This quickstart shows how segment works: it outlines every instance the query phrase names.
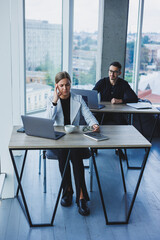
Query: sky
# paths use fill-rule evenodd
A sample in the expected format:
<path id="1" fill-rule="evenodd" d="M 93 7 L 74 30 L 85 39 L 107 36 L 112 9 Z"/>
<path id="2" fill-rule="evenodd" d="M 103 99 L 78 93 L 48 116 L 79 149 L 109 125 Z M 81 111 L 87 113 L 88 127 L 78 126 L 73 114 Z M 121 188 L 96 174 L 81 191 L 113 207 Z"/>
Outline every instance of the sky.
<path id="1" fill-rule="evenodd" d="M 159 24 L 160 20 L 160 0 L 144 0 L 144 11 L 142 33 L 149 32 L 160 32 L 160 28 Z M 137 30 L 137 22 L 138 12 L 139 0 L 130 0 L 129 11 L 129 27 L 128 31 L 132 33 L 135 33 Z"/>
<path id="2" fill-rule="evenodd" d="M 97 31 L 98 27 L 98 14 L 99 0 L 74 0 L 74 31 L 78 32 L 83 31 L 89 32 L 93 32 Z M 26 18 L 29 19 L 43 20 L 47 20 L 51 23 L 55 23 L 62 24 L 62 12 L 61 14 L 62 6 L 62 0 L 25 0 L 25 10 Z M 160 28 L 159 24 L 160 20 L 160 0 L 144 0 L 145 5 L 144 6 L 144 12 L 143 27 L 142 32 L 160 32 Z M 138 4 L 139 0 L 130 0 L 130 7 L 131 11 L 129 11 L 129 23 L 128 27 L 129 27 L 128 31 L 132 33 L 136 32 L 137 20 Z"/>
<path id="3" fill-rule="evenodd" d="M 62 1 L 60 0 L 25 0 L 25 13 L 26 19 L 47 20 L 51 23 L 56 23 L 61 24 L 62 22 L 62 12 L 61 14 L 62 6 Z M 75 0 L 74 3 L 74 30 L 80 32 L 78 31 L 94 32 L 98 30 L 98 14 L 99 0 Z"/>

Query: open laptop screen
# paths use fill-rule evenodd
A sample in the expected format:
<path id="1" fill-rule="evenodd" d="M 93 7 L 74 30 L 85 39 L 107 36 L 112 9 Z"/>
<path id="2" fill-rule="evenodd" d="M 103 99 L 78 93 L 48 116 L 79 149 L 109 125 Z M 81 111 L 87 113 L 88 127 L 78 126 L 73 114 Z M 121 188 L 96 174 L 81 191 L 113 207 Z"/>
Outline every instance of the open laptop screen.
<path id="1" fill-rule="evenodd" d="M 24 115 L 20 117 L 22 117 L 22 121 L 24 126 L 25 132 L 27 135 L 39 137 L 47 138 L 56 140 L 60 138 L 66 134 L 62 132 L 60 132 L 54 131 L 53 120 L 49 119 L 36 117 L 26 116 L 24 116 Z"/>
<path id="2" fill-rule="evenodd" d="M 83 97 L 87 97 L 88 105 L 89 108 L 94 109 L 99 109 L 104 107 L 104 105 L 98 104 L 98 92 L 95 90 L 78 89 L 73 89 L 72 87 L 71 92 L 72 92 L 78 95 L 82 95 Z"/>

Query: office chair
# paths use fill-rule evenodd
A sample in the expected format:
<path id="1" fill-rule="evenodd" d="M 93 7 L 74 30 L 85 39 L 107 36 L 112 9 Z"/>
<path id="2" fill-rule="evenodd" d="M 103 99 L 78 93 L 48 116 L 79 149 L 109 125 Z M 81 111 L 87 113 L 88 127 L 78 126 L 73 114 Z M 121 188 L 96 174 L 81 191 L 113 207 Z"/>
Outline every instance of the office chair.
<path id="1" fill-rule="evenodd" d="M 44 192 L 45 194 L 47 190 L 46 187 L 46 183 L 47 179 L 45 178 L 47 178 L 46 173 L 46 161 L 47 159 L 54 160 L 58 160 L 58 158 L 55 152 L 55 150 L 39 150 L 39 174 L 41 174 L 41 159 L 43 155 L 43 180 L 44 188 Z M 89 149 L 87 148 L 85 149 L 83 149 L 83 159 L 89 159 L 91 157 L 91 153 Z M 92 181 L 93 167 L 91 161 L 90 162 L 90 191 L 92 191 Z M 89 166 L 86 167 L 89 168 Z"/>

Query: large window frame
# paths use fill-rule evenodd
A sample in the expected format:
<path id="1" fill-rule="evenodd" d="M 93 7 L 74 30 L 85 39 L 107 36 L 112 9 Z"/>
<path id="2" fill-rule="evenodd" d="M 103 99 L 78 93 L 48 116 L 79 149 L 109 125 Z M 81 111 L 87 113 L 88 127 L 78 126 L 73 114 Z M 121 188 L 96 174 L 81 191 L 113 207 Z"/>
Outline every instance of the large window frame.
<path id="1" fill-rule="evenodd" d="M 72 59 L 73 53 L 72 49 L 73 45 L 73 27 L 74 5 L 74 0 L 62 0 L 62 69 L 66 71 L 72 76 Z M 139 79 L 140 61 L 141 48 L 142 30 L 143 22 L 144 4 L 144 0 L 139 0 L 138 15 L 137 32 L 137 36 L 135 44 L 134 56 L 133 77 L 133 83 L 134 83 L 133 87 L 134 91 L 138 94 L 138 83 Z M 98 42 L 97 59 L 96 80 L 100 79 L 101 75 L 101 68 L 102 44 L 105 44 L 102 42 L 103 28 L 104 0 L 99 0 L 99 15 L 102 14 L 102 15 L 99 19 L 99 27 Z M 26 112 L 26 90 L 25 88 L 24 94 L 25 110 L 25 114 Z M 26 0 L 23 0 L 23 10 L 24 8 L 24 1 Z M 25 60 L 25 55 L 24 57 L 24 62 Z M 26 87 L 24 83 L 24 88 Z M 25 40 L 25 35 L 24 38 Z M 24 45 L 25 47 L 25 42 Z"/>

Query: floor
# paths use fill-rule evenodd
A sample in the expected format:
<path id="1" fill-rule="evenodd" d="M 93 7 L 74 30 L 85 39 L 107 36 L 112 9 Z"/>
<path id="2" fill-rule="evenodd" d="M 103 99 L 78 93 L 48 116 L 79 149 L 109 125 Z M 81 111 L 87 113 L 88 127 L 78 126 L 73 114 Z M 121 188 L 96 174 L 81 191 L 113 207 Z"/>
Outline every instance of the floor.
<path id="1" fill-rule="evenodd" d="M 121 239 L 126 240 L 160 240 L 160 230 L 160 164 L 160 139 L 155 138 L 153 144 L 146 166 L 140 187 L 136 199 L 130 218 L 128 225 L 106 225 L 103 212 L 97 185 L 95 174 L 93 180 L 93 191 L 90 195 L 90 202 L 88 202 L 91 212 L 90 216 L 86 217 L 79 215 L 75 201 L 75 194 L 73 203 L 71 207 L 65 208 L 59 204 L 53 227 L 37 228 L 30 228 L 25 216 L 16 198 L 12 199 L 2 200 L 0 207 L 0 240 L 27 240 L 32 239 L 59 240 L 102 240 L 104 239 L 117 240 Z M 38 151 L 31 151 L 28 155 L 22 183 L 24 188 L 32 219 L 34 223 L 39 221 L 44 222 L 49 222 L 51 218 L 57 192 L 60 181 L 60 175 L 58 169 L 58 164 L 56 160 L 47 160 L 47 194 L 43 193 L 43 174 L 38 175 Z M 115 154 L 114 150 L 98 150 L 98 154 L 96 159 L 105 202 L 109 220 L 124 220 L 125 207 L 125 203 L 123 186 L 118 158 Z M 128 199 L 128 205 L 139 173 L 139 170 L 127 170 L 126 163 L 124 160 L 123 162 L 125 177 L 127 185 Z M 130 165 L 140 165 L 145 150 L 127 150 L 130 161 Z M 89 172 L 87 168 L 85 172 L 88 191 L 90 183 Z M 17 156 L 17 163 L 19 167 L 23 159 Z"/>

